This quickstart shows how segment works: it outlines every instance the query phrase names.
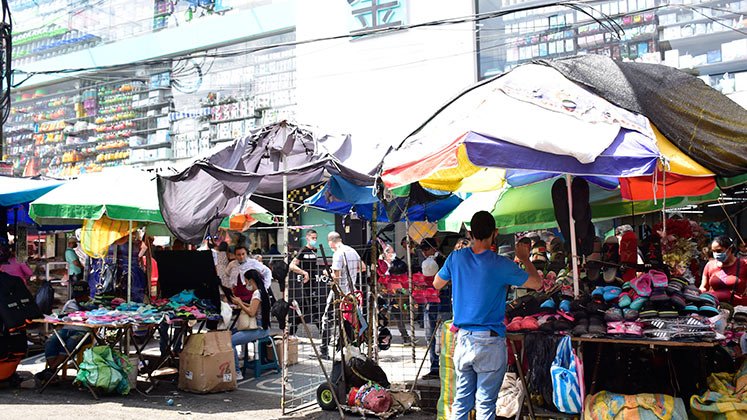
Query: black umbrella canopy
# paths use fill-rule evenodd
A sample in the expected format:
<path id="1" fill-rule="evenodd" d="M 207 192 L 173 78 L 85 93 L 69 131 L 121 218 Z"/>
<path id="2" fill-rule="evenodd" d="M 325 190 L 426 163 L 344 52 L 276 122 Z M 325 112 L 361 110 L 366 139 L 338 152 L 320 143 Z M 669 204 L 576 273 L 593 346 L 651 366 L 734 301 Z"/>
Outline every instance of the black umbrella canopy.
<path id="1" fill-rule="evenodd" d="M 656 64 L 615 61 L 608 57 L 599 55 L 588 55 L 551 61 L 540 60 L 536 63 L 551 66 L 568 78 L 616 105 L 647 117 L 662 134 L 693 159 L 719 176 L 734 176 L 747 173 L 747 110 L 691 74 L 667 66 Z"/>
<path id="2" fill-rule="evenodd" d="M 181 173 L 170 176 L 158 176 L 159 201 L 164 220 L 173 234 L 182 240 L 191 243 L 199 243 L 209 233 L 215 233 L 220 223 L 240 204 L 242 197 L 255 193 L 269 194 L 282 192 L 283 176 L 287 177 L 288 190 L 296 189 L 321 182 L 331 174 L 339 175 L 352 182 L 361 185 L 372 185 L 375 173 L 361 173 L 346 166 L 345 161 L 352 155 L 351 139 L 349 135 L 332 135 L 320 132 L 312 128 L 283 121 L 256 129 L 246 136 L 236 140 L 229 146 L 204 159 L 196 162 Z"/>

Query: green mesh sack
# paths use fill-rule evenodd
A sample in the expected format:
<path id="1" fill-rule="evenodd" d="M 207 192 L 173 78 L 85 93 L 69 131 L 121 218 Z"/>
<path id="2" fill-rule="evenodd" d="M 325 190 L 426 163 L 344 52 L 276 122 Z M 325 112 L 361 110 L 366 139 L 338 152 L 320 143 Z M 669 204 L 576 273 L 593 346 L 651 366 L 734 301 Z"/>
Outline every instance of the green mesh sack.
<path id="1" fill-rule="evenodd" d="M 127 395 L 130 390 L 130 385 L 128 379 L 128 374 L 133 368 L 127 359 L 123 357 L 121 353 L 106 346 L 96 346 L 85 350 L 82 363 L 75 379 L 76 383 L 87 384 L 106 393 L 117 393 L 121 395 Z"/>

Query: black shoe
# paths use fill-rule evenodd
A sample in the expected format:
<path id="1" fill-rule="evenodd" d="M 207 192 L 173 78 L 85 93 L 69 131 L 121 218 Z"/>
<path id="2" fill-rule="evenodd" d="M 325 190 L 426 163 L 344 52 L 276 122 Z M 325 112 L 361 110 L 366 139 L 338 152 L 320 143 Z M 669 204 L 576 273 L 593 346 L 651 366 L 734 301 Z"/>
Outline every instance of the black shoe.
<path id="1" fill-rule="evenodd" d="M 440 379 L 440 377 L 439 372 L 435 371 L 432 371 L 422 377 L 421 379 L 426 380 L 436 379 Z"/>
<path id="2" fill-rule="evenodd" d="M 40 372 L 36 373 L 34 376 L 37 386 L 41 387 L 42 386 L 51 378 L 54 376 L 54 372 L 50 369 L 45 369 Z"/>

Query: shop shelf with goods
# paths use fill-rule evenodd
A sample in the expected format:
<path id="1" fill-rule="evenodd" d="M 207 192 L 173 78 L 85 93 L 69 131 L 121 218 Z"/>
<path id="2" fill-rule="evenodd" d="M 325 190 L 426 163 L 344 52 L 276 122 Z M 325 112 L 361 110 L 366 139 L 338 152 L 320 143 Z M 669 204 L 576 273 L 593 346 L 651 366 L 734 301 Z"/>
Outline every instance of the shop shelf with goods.
<path id="1" fill-rule="evenodd" d="M 7 128 L 5 156 L 16 163 L 15 170 L 17 174 L 35 175 L 42 173 L 49 175 L 75 175 L 78 170 L 90 170 L 102 165 L 116 165 L 128 163 L 130 146 L 152 145 L 171 147 L 155 132 L 162 130 L 168 135 L 168 108 L 160 109 L 153 107 L 143 110 L 132 107 L 136 102 L 151 97 L 160 103 L 170 99 L 168 85 L 151 86 L 149 78 L 136 77 L 119 79 L 96 83 L 76 80 L 16 94 Z"/>
<path id="2" fill-rule="evenodd" d="M 747 0 L 725 0 L 718 2 L 708 2 L 696 3 L 692 6 L 703 6 L 695 10 L 680 10 L 659 14 L 660 47 L 663 52 L 663 63 L 670 66 L 694 72 L 705 82 L 725 94 L 747 91 Z"/>
<path id="3" fill-rule="evenodd" d="M 600 54 L 623 60 L 658 61 L 657 46 L 656 16 L 652 8 L 656 6 L 655 0 L 628 1 L 624 0 L 587 2 L 586 13 L 565 7 L 550 7 L 529 11 L 516 12 L 485 22 L 477 36 L 480 52 L 479 56 L 481 77 L 488 77 L 537 59 L 552 59 L 581 54 Z M 618 34 L 613 33 L 591 18 L 588 13 L 603 22 L 611 20 L 620 30 Z M 509 8 L 518 4 L 505 5 Z M 479 12 L 487 12 L 492 10 L 483 10 Z"/>

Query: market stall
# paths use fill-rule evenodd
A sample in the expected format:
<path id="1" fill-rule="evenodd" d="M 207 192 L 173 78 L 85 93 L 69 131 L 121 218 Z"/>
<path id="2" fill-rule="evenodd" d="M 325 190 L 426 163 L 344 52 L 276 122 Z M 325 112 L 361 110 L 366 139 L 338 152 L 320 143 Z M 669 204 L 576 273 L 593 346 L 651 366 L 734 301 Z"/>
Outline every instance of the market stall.
<path id="1" fill-rule="evenodd" d="M 570 249 L 569 265 L 558 271 L 545 270 L 543 291 L 521 297 L 507 305 L 507 330 L 522 334 L 523 352 L 533 352 L 522 359 L 520 351 L 514 351 L 516 358 L 529 364 L 517 369 L 529 407 L 549 403 L 553 410 L 573 415 L 582 412 L 585 393 L 583 379 L 597 391 L 593 368 L 607 351 L 594 351 L 593 346 L 636 346 L 643 348 L 719 349 L 724 340 L 734 337 L 726 328 L 729 317 L 713 294 L 700 292 L 694 277 L 675 262 L 692 256 L 677 256 L 669 241 L 677 224 L 667 221 L 639 239 L 629 230 L 607 239 L 596 240 L 594 220 L 667 210 L 668 206 L 718 200 L 717 176 L 733 176 L 747 172 L 744 160 L 747 135 L 743 125 L 747 112 L 691 76 L 663 66 L 616 62 L 597 56 L 521 65 L 510 72 L 477 84 L 448 103 L 384 158 L 381 178 L 391 192 L 413 183 L 447 191 L 477 192 L 441 224 L 457 231 L 475 210 L 489 210 L 505 233 L 557 226 Z M 684 407 L 672 397 L 692 395 L 673 385 L 651 397 Z M 717 144 L 741 157 L 727 157 L 720 163 L 706 156 L 710 146 Z M 667 370 L 683 372 L 682 363 L 671 360 L 662 362 Z M 701 245 L 691 235 L 673 243 L 692 243 L 685 253 Z M 589 397 L 591 411 L 607 397 L 599 394 Z M 642 408 L 634 396 L 616 397 Z M 574 347 L 586 358 L 585 369 L 574 364 L 582 358 Z M 442 392 L 452 390 L 453 382 L 442 383 Z M 447 330 L 440 341 L 449 343 Z M 702 392 L 706 374 L 700 375 Z M 451 374 L 442 370 L 442 380 Z M 608 377 L 616 372 L 604 369 Z"/>

